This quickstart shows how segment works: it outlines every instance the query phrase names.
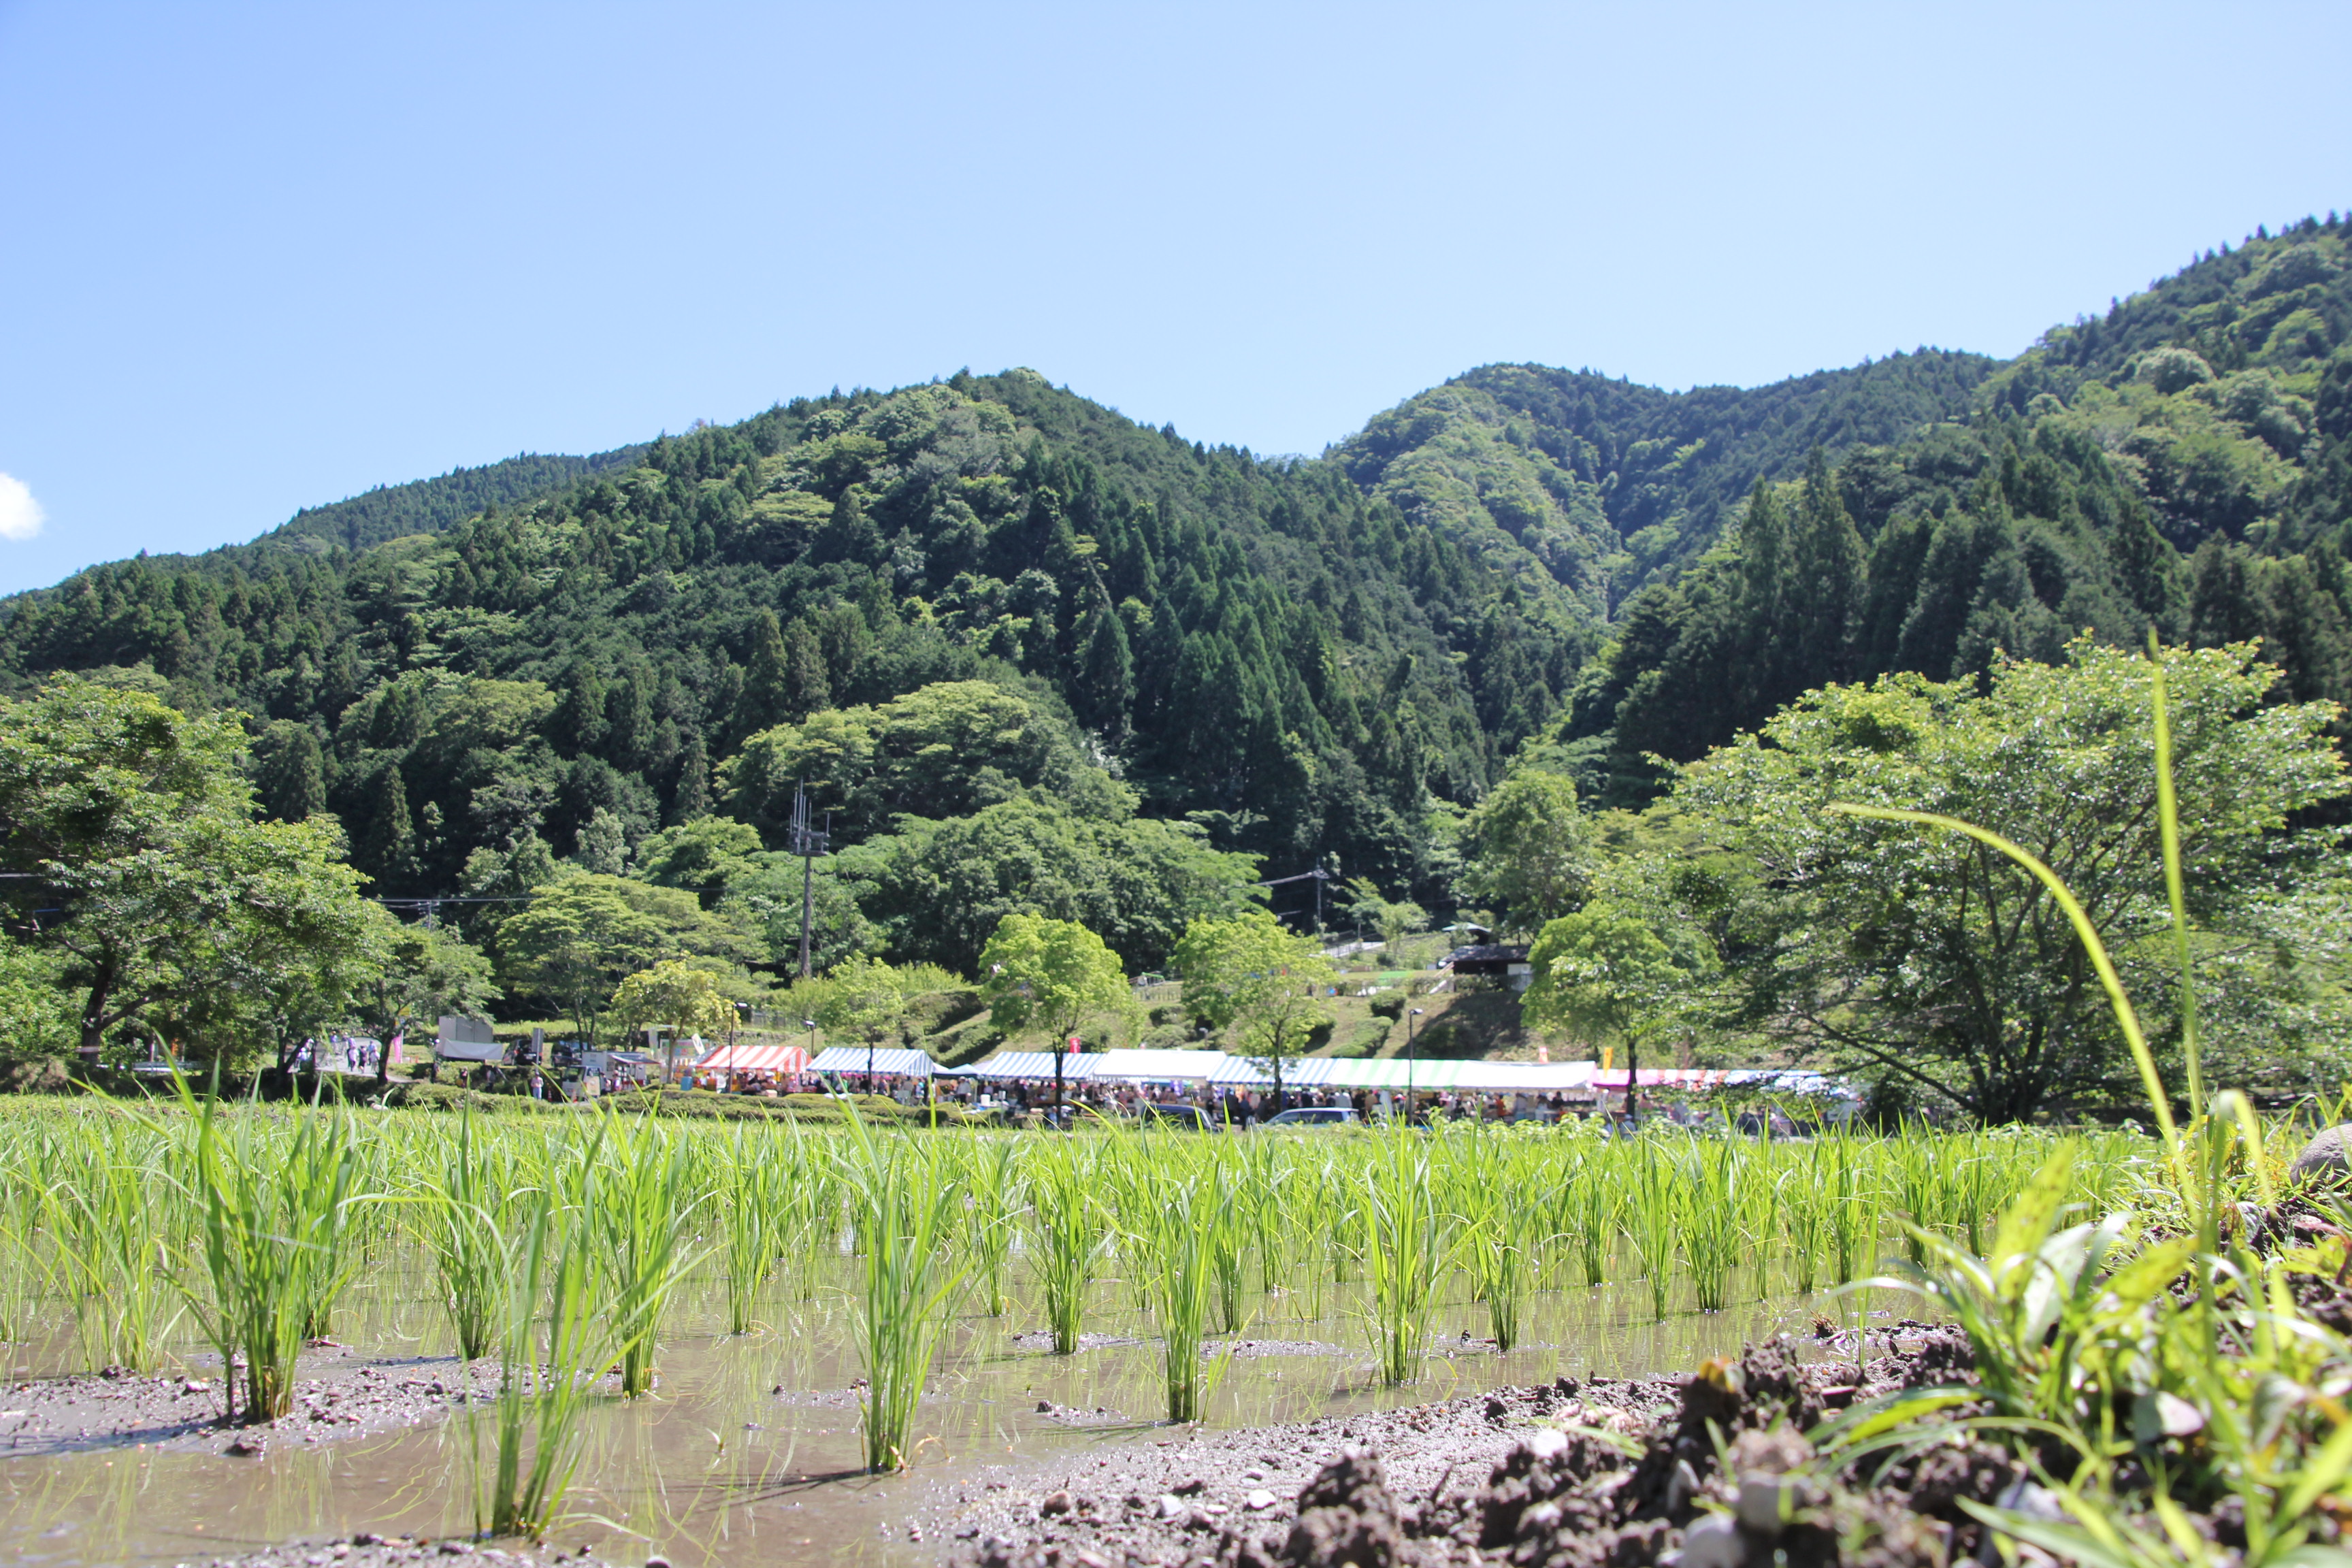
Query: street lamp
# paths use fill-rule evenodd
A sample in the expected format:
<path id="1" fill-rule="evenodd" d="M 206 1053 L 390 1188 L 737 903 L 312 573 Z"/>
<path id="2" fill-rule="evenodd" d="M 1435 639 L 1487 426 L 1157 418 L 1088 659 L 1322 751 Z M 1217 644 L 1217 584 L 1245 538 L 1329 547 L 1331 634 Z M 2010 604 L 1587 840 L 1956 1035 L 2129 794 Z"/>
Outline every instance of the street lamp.
<path id="1" fill-rule="evenodd" d="M 1416 1063 L 1413 1042 L 1415 1027 L 1414 1020 L 1423 1016 L 1424 1009 L 1411 1009 L 1407 1018 L 1408 1029 L 1408 1091 L 1405 1108 L 1405 1119 L 1407 1125 L 1411 1125 L 1414 1108 L 1413 1089 Z"/>
<path id="2" fill-rule="evenodd" d="M 812 1017 L 804 1017 L 801 1022 L 801 1026 L 808 1030 L 811 1036 L 811 1044 L 809 1049 L 810 1063 L 812 1068 L 817 1054 L 817 1021 Z"/>

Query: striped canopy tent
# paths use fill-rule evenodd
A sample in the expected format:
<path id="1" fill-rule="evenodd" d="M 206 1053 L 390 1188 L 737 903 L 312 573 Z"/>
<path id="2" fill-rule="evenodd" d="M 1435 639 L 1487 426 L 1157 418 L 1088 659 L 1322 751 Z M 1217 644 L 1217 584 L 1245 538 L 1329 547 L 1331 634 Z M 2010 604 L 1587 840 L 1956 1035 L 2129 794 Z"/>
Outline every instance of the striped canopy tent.
<path id="1" fill-rule="evenodd" d="M 1645 1087 L 1700 1089 L 1720 1089 L 1764 1075 L 1741 1069 L 1644 1068 L 1639 1070 L 1639 1086 Z M 1591 1080 L 1594 1088 L 1621 1090 L 1627 1087 L 1627 1069 L 1595 1069 Z"/>
<path id="2" fill-rule="evenodd" d="M 876 1075 L 928 1077 L 940 1070 L 929 1056 L 921 1050 L 902 1047 L 877 1048 L 869 1052 L 866 1047 L 828 1047 L 809 1064 L 808 1070 L 822 1074 L 863 1076 L 870 1070 Z"/>
<path id="3" fill-rule="evenodd" d="M 798 1074 L 807 1069 L 812 1058 L 804 1047 L 786 1045 L 740 1045 L 732 1047 L 719 1046 L 694 1064 L 695 1069 L 730 1072 L 763 1072 L 780 1075 Z"/>
<path id="4" fill-rule="evenodd" d="M 940 1069 L 942 1073 L 995 1080 L 1025 1079 L 1052 1080 L 1055 1075 L 1055 1057 L 1060 1056 L 1062 1079 L 1066 1083 L 1097 1078 L 1104 1054 L 1058 1053 L 1045 1051 L 1003 1051 L 980 1063 L 959 1069 Z"/>
<path id="5" fill-rule="evenodd" d="M 1559 1063 L 1473 1061 L 1461 1063 L 1465 1074 L 1455 1087 L 1500 1092 L 1541 1093 L 1586 1091 L 1591 1087 L 1597 1068 L 1591 1061 Z"/>
<path id="6" fill-rule="evenodd" d="M 1095 1070 L 1096 1078 L 1133 1082 L 1191 1081 L 1210 1080 L 1231 1058 L 1222 1050 L 1150 1048 L 1110 1050 L 1090 1058 L 1100 1064 Z"/>
<path id="7" fill-rule="evenodd" d="M 1490 1065 L 1453 1059 L 1302 1058 L 1285 1062 L 1282 1074 L 1284 1088 L 1306 1088 L 1449 1089 L 1464 1086 L 1468 1070 Z M 1210 1079 L 1211 1083 L 1271 1087 L 1274 1076 L 1249 1058 L 1235 1057 Z"/>

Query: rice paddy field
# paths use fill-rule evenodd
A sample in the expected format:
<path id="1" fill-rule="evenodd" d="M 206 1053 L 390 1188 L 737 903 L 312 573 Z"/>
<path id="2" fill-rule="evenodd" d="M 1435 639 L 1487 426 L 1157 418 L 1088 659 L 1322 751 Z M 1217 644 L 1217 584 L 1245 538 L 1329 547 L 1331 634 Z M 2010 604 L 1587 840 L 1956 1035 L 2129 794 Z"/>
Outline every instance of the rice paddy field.
<path id="1" fill-rule="evenodd" d="M 318 1379 L 398 1377 L 465 1391 L 448 1419 L 331 1442 L 281 1430 L 257 1458 L 121 1435 L 0 1449 L 0 1551 L 25 1563 L 184 1563 L 294 1537 L 364 1530 L 587 1543 L 612 1562 L 935 1561 L 898 1522 L 917 1488 L 980 1484 L 991 1467 L 1087 1446 L 1146 1441 L 1165 1422 L 1244 1427 L 1570 1376 L 1673 1373 L 1781 1329 L 1801 1336 L 1920 1309 L 1888 1291 L 1836 1289 L 1937 1238 L 1981 1254 L 1990 1221 L 2051 1162 L 2052 1132 L 1846 1134 L 1770 1143 L 1664 1131 L 1611 1142 L 1569 1127 L 1205 1135 L 1108 1129 L 1066 1134 L 727 1126 L 607 1113 L 560 1119 L 184 1104 L 155 1110 L 87 1101 L 0 1108 L 0 1321 L 17 1403 L 77 1373 L 204 1384 L 210 1414 L 269 1418 L 316 1406 Z M 2158 1145 L 2128 1132 L 2072 1137 L 2071 1197 L 2096 1215 L 2126 1205 L 2159 1165 Z"/>

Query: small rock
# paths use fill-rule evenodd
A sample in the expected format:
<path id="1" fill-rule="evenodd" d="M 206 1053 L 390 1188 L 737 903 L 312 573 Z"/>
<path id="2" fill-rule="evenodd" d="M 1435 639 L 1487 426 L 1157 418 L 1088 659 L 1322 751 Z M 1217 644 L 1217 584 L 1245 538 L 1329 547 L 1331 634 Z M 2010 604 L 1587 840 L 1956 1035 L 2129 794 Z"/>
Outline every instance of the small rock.
<path id="1" fill-rule="evenodd" d="M 2048 1521 L 2064 1521 L 2068 1517 L 2055 1493 L 2021 1478 L 2002 1492 L 1995 1506 L 2020 1513 L 2029 1518 Z"/>
<path id="2" fill-rule="evenodd" d="M 1070 1493 L 1066 1489 L 1060 1489 L 1047 1495 L 1037 1506 L 1040 1518 L 1068 1514 L 1072 1510 L 1072 1500 Z"/>
<path id="3" fill-rule="evenodd" d="M 1275 1505 L 1276 1498 L 1270 1490 L 1261 1488 L 1249 1491 L 1244 1499 L 1244 1508 L 1253 1511 L 1264 1510 Z"/>
<path id="4" fill-rule="evenodd" d="M 1178 1518 L 1188 1511 L 1188 1505 L 1179 1497 L 1172 1493 L 1160 1495 L 1157 1500 L 1155 1510 L 1156 1516 L 1162 1521 L 1171 1521 Z"/>
<path id="5" fill-rule="evenodd" d="M 1750 1473 L 1741 1478 L 1736 1508 L 1739 1523 L 1764 1536 L 1778 1536 L 1797 1505 L 1794 1484 L 1788 1477 Z"/>
<path id="6" fill-rule="evenodd" d="M 260 1458 L 265 1454 L 266 1438 L 260 1433 L 248 1433 L 240 1435 L 230 1442 L 223 1452 L 228 1456 L 245 1458 Z"/>
<path id="7" fill-rule="evenodd" d="M 1055 1407 L 1050 1400 L 1041 1399 L 1036 1405 L 1036 1413 L 1050 1414 Z"/>
<path id="8" fill-rule="evenodd" d="M 2338 1181 L 2352 1173 L 2352 1124 L 2344 1124 L 2324 1130 L 2312 1138 L 2289 1167 L 2288 1175 L 2291 1182 L 2310 1179 Z"/>
<path id="9" fill-rule="evenodd" d="M 1207 1484 L 1204 1479 L 1195 1476 L 1178 1483 L 1171 1489 L 1171 1493 L 1179 1497 L 1188 1497 L 1196 1495 L 1206 1489 Z"/>
<path id="10" fill-rule="evenodd" d="M 1728 1515 L 1710 1514 L 1694 1522 L 1685 1532 L 1679 1568 L 1741 1568 L 1746 1551 L 1738 1534 L 1738 1525 Z"/>
<path id="11" fill-rule="evenodd" d="M 1667 1484 L 1660 1512 L 1669 1519 L 1680 1512 L 1698 1489 L 1699 1481 L 1695 1470 L 1687 1460 L 1677 1460 Z"/>
<path id="12" fill-rule="evenodd" d="M 1085 1568 L 1110 1568 L 1108 1559 L 1090 1550 L 1081 1549 L 1074 1553 L 1075 1560 Z"/>
<path id="13" fill-rule="evenodd" d="M 671 1564 L 667 1558 L 656 1555 L 648 1557 L 644 1568 L 671 1568 Z"/>

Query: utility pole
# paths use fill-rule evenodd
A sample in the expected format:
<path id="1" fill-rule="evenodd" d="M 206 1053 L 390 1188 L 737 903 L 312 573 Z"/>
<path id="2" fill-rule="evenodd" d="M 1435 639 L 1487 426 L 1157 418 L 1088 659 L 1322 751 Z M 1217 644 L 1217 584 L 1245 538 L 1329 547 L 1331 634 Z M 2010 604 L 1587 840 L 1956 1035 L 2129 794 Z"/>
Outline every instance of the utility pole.
<path id="1" fill-rule="evenodd" d="M 811 942 L 813 913 L 813 859 L 818 855 L 826 853 L 829 847 L 829 812 L 824 830 L 813 829 L 804 784 L 796 781 L 795 801 L 790 829 L 790 852 L 803 858 L 803 902 L 799 956 L 799 976 L 804 980 L 813 976 Z"/>

